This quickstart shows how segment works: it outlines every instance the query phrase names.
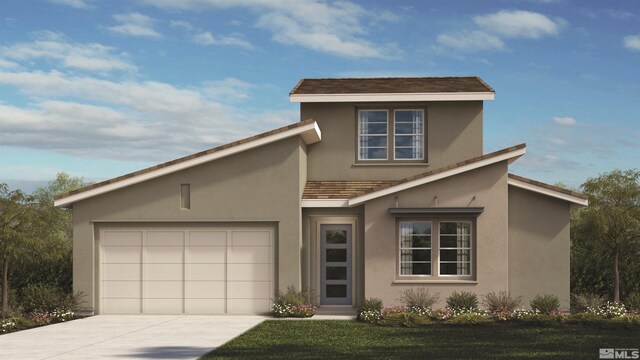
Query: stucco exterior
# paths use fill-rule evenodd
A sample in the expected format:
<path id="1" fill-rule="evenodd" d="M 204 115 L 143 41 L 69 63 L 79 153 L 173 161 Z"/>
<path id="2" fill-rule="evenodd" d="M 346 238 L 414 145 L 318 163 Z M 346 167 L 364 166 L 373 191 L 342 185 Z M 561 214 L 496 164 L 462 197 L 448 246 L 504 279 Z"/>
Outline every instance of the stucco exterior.
<path id="1" fill-rule="evenodd" d="M 300 254 L 302 234 L 300 202 L 303 184 L 300 174 L 304 172 L 305 152 L 306 145 L 297 136 L 272 144 L 138 184 L 75 203 L 73 207 L 74 215 L 73 248 L 73 282 L 75 291 L 81 291 L 86 294 L 85 302 L 91 307 L 97 306 L 99 276 L 97 272 L 99 241 L 96 224 L 108 223 L 117 224 L 129 222 L 179 223 L 184 222 L 234 222 L 275 224 L 277 256 L 276 281 L 278 288 L 283 289 L 290 285 L 301 287 Z M 180 184 L 191 184 L 191 210 L 180 209 Z"/>
<path id="2" fill-rule="evenodd" d="M 425 108 L 426 130 L 427 161 L 420 164 L 401 165 L 397 164 L 385 165 L 356 164 L 356 137 L 357 127 L 356 116 L 357 108 L 365 106 L 371 108 L 373 104 L 335 103 L 301 103 L 301 120 L 314 119 L 325 134 L 329 134 L 321 142 L 308 146 L 308 170 L 307 175 L 309 180 L 396 180 L 478 156 L 483 154 L 482 115 L 483 104 L 480 100 L 468 102 L 443 102 L 391 104 L 374 104 L 375 109 L 388 107 Z"/>
<path id="3" fill-rule="evenodd" d="M 508 191 L 509 197 L 508 228 L 509 238 L 508 250 L 509 268 L 509 290 L 513 295 L 523 296 L 523 305 L 527 306 L 532 298 L 537 294 L 552 294 L 558 296 L 563 309 L 568 309 L 570 302 L 570 206 L 568 202 L 510 186 Z"/>
<path id="4" fill-rule="evenodd" d="M 365 242 L 364 246 L 365 268 L 365 296 L 381 298 L 386 305 L 398 304 L 401 292 L 410 287 L 423 287 L 440 294 L 441 301 L 437 306 L 443 307 L 445 298 L 453 291 L 469 291 L 480 295 L 492 291 L 508 290 L 508 255 L 507 218 L 508 214 L 507 183 L 507 165 L 505 161 L 497 164 L 438 181 L 367 202 L 365 206 Z M 389 213 L 389 209 L 396 206 L 396 200 L 401 208 L 435 207 L 434 197 L 438 198 L 438 207 L 467 207 L 475 196 L 472 207 L 484 207 L 484 212 L 476 218 L 476 241 L 475 280 L 462 280 L 404 281 L 397 276 L 398 238 L 396 227 L 396 218 Z"/>

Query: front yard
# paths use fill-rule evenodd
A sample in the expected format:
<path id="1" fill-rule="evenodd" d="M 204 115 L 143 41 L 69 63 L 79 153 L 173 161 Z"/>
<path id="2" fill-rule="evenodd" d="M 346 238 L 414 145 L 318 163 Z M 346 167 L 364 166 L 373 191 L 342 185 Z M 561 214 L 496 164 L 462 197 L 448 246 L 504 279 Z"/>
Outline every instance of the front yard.
<path id="1" fill-rule="evenodd" d="M 546 327 L 539 327 L 517 324 L 501 323 L 486 325 L 441 325 L 418 328 L 394 327 L 383 327 L 352 321 L 324 321 L 266 321 L 230 342 L 206 355 L 201 359 L 232 359 L 249 358 L 272 359 L 306 359 L 317 358 L 330 359 L 391 358 L 414 359 L 507 359 L 518 358 L 545 359 L 598 359 L 599 348 L 640 348 L 640 331 L 621 328 L 611 329 L 580 325 L 569 325 Z"/>

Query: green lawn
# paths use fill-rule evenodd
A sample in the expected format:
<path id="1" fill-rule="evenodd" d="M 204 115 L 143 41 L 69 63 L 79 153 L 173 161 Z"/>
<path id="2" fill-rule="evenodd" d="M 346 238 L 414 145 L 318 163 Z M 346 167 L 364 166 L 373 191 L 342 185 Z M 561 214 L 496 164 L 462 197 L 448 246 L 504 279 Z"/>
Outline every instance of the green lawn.
<path id="1" fill-rule="evenodd" d="M 380 359 L 397 358 L 417 360 L 422 359 L 507 359 L 520 358 L 543 359 L 597 359 L 599 355 L 598 348 L 640 348 L 640 330 L 608 329 L 584 326 L 537 327 L 508 324 L 469 326 L 440 325 L 423 328 L 404 328 L 380 327 L 352 321 L 266 321 L 253 329 L 206 355 L 201 359 L 232 359 L 249 358 L 272 359 L 346 359 L 375 358 Z"/>

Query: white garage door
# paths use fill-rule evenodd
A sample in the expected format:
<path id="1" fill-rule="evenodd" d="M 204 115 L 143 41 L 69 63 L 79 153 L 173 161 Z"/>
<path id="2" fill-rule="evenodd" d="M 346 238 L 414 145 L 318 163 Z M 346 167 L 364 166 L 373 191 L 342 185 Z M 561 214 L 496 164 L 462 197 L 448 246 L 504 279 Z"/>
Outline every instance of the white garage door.
<path id="1" fill-rule="evenodd" d="M 246 314 L 265 313 L 270 311 L 274 290 L 274 244 L 272 228 L 238 228 L 144 229 L 103 229 L 100 233 L 101 252 L 100 257 L 100 314 Z"/>

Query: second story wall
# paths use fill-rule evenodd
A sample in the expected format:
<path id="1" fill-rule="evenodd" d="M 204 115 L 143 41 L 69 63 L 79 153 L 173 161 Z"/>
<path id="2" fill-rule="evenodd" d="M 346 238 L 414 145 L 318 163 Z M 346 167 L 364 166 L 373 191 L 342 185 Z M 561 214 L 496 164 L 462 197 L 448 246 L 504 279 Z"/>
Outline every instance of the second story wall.
<path id="1" fill-rule="evenodd" d="M 312 118 L 316 120 L 322 132 L 322 141 L 308 147 L 308 180 L 396 180 L 483 155 L 483 119 L 482 115 L 483 101 L 458 101 L 451 102 L 406 103 L 400 104 L 308 103 L 301 103 L 301 120 Z M 389 107 L 412 108 L 425 108 L 426 136 L 426 161 L 420 162 L 405 163 L 390 161 L 384 164 L 371 164 L 357 160 L 357 133 L 358 129 L 357 112 L 359 108 L 391 108 Z M 390 129 L 390 136 L 393 136 L 393 129 Z"/>

